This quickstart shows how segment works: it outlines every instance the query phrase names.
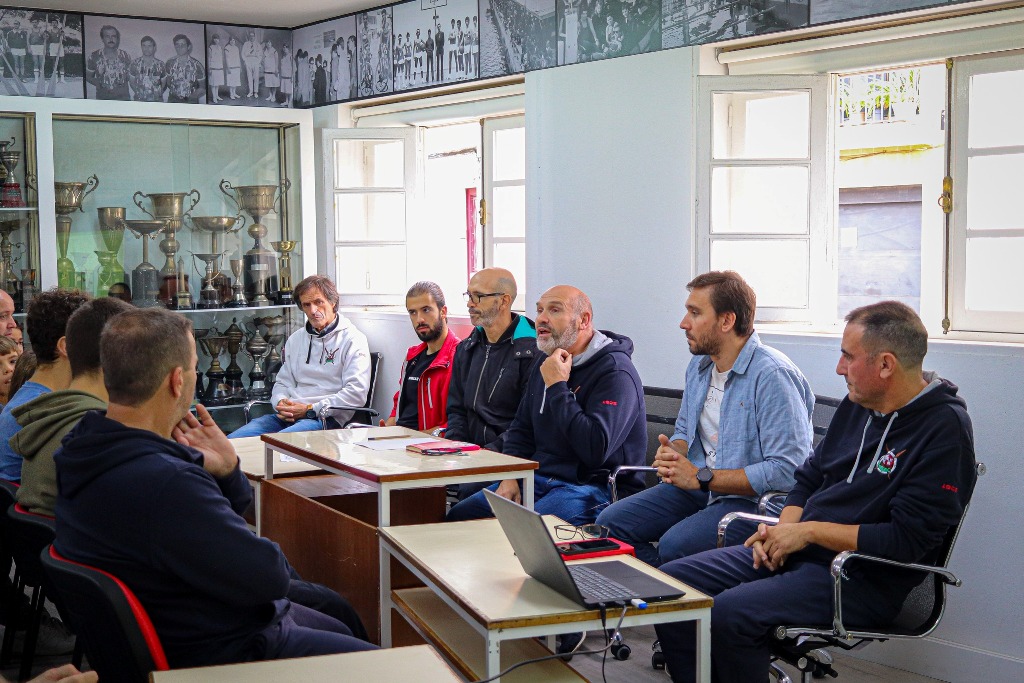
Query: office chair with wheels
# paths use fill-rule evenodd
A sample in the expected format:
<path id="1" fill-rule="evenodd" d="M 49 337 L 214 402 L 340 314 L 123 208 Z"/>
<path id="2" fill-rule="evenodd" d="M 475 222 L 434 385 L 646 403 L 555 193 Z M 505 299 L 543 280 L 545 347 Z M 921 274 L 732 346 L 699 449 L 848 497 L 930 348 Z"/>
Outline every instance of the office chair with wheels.
<path id="1" fill-rule="evenodd" d="M 40 556 L 44 570 L 56 591 L 63 600 L 74 631 L 81 634 L 90 666 L 97 672 L 101 681 L 119 681 L 129 683 L 144 683 L 148 681 L 150 672 L 169 670 L 169 666 L 158 636 L 146 611 L 134 594 L 123 582 L 103 570 L 66 559 L 51 545 L 42 551 Z"/>
<path id="2" fill-rule="evenodd" d="M 832 598 L 833 620 L 831 628 L 780 625 L 773 630 L 771 675 L 780 683 L 792 683 L 791 679 L 776 662 L 782 660 L 801 670 L 801 683 L 810 683 L 813 679 L 839 675 L 832 667 L 833 658 L 826 648 L 837 647 L 843 650 L 859 649 L 871 642 L 880 642 L 892 639 L 918 639 L 932 634 L 944 614 L 947 585 L 959 587 L 962 583 L 947 567 L 956 541 L 968 511 L 976 479 L 970 486 L 966 503 L 959 522 L 947 532 L 935 565 L 900 562 L 855 551 L 839 552 L 832 561 L 830 570 L 834 581 Z M 848 627 L 843 621 L 842 608 L 843 582 L 855 580 L 846 569 L 857 562 L 866 562 L 889 568 L 894 572 L 911 572 L 921 574 L 921 580 L 908 594 L 896 619 L 888 627 L 865 630 Z M 719 547 L 723 543 L 727 527 L 735 518 L 771 524 L 779 522 L 775 517 L 731 512 L 720 521 L 718 531 Z M 984 463 L 977 463 L 976 472 L 980 477 L 986 470 Z"/>

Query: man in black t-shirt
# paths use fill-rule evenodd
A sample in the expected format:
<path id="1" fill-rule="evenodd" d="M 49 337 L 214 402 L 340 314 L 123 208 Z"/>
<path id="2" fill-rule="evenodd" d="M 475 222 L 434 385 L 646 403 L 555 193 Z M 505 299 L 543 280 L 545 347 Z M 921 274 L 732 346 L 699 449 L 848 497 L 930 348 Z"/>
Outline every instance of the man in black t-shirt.
<path id="1" fill-rule="evenodd" d="M 423 281 L 413 285 L 407 293 L 406 304 L 413 328 L 422 343 L 409 349 L 401 374 L 399 391 L 395 393 L 393 413 L 382 425 L 398 425 L 422 431 L 431 431 L 438 435 L 447 427 L 447 409 L 448 391 L 452 361 L 459 338 L 448 329 L 444 294 L 436 283 Z"/>

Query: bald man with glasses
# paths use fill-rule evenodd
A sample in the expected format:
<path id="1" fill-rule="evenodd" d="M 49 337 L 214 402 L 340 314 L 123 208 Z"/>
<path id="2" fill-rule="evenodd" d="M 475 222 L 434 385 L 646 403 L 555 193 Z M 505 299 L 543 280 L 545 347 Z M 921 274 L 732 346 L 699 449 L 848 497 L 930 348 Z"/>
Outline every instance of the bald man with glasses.
<path id="1" fill-rule="evenodd" d="M 517 295 L 517 284 L 511 272 L 500 268 L 487 268 L 476 273 L 470 280 L 468 290 L 464 295 L 474 331 L 457 347 L 453 361 L 447 408 L 448 419 L 447 438 L 475 443 L 490 450 L 501 451 L 505 432 L 514 417 L 528 380 L 529 372 L 537 353 L 534 321 L 511 310 Z M 461 484 L 459 491 L 460 500 L 484 487 L 486 483 Z"/>

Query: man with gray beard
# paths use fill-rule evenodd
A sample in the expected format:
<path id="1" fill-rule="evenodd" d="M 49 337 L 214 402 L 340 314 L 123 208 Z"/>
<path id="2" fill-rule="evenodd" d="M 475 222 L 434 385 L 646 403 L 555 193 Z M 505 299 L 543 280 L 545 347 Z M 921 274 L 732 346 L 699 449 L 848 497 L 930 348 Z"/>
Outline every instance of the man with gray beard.
<path id="1" fill-rule="evenodd" d="M 534 476 L 536 510 L 542 514 L 554 514 L 574 525 L 590 523 L 610 499 L 607 481 L 609 473 L 621 465 L 643 465 L 647 438 L 642 384 L 631 358 L 633 344 L 628 337 L 593 328 L 593 310 L 588 296 L 574 287 L 562 285 L 547 290 L 537 303 L 537 347 L 543 355 L 533 364 L 526 391 L 515 417 L 504 438 L 503 453 L 537 461 L 539 466 Z M 447 517 L 450 522 L 493 516 L 482 491 L 453 506 Z M 517 480 L 507 480 L 488 487 L 504 497 L 519 503 L 522 497 Z M 642 487 L 638 478 L 622 477 L 619 485 L 631 493 Z"/>

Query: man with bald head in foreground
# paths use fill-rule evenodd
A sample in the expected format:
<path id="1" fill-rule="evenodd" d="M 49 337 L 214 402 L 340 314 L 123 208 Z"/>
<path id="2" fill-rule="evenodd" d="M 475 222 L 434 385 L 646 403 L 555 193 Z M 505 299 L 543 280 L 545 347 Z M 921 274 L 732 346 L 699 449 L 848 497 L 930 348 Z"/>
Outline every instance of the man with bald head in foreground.
<path id="1" fill-rule="evenodd" d="M 515 418 L 504 436 L 503 453 L 537 461 L 539 466 L 534 475 L 536 510 L 543 514 L 554 514 L 574 525 L 590 523 L 610 499 L 607 481 L 609 472 L 622 465 L 643 465 L 647 440 L 642 383 L 630 358 L 634 346 L 628 337 L 593 328 L 593 310 L 588 296 L 574 287 L 562 285 L 547 290 L 536 304 L 537 346 L 541 353 L 531 371 L 527 387 Z M 454 506 L 447 515 L 450 522 L 493 516 L 485 497 L 481 491 Z M 521 493 L 517 480 L 507 480 L 489 487 L 506 498 L 520 503 Z M 632 493 L 641 487 L 638 479 L 623 477 L 619 483 Z"/>
<path id="2" fill-rule="evenodd" d="M 11 296 L 5 291 L 0 288 L 0 336 L 12 337 L 15 333 L 17 326 L 16 320 L 14 319 L 15 303 Z"/>

